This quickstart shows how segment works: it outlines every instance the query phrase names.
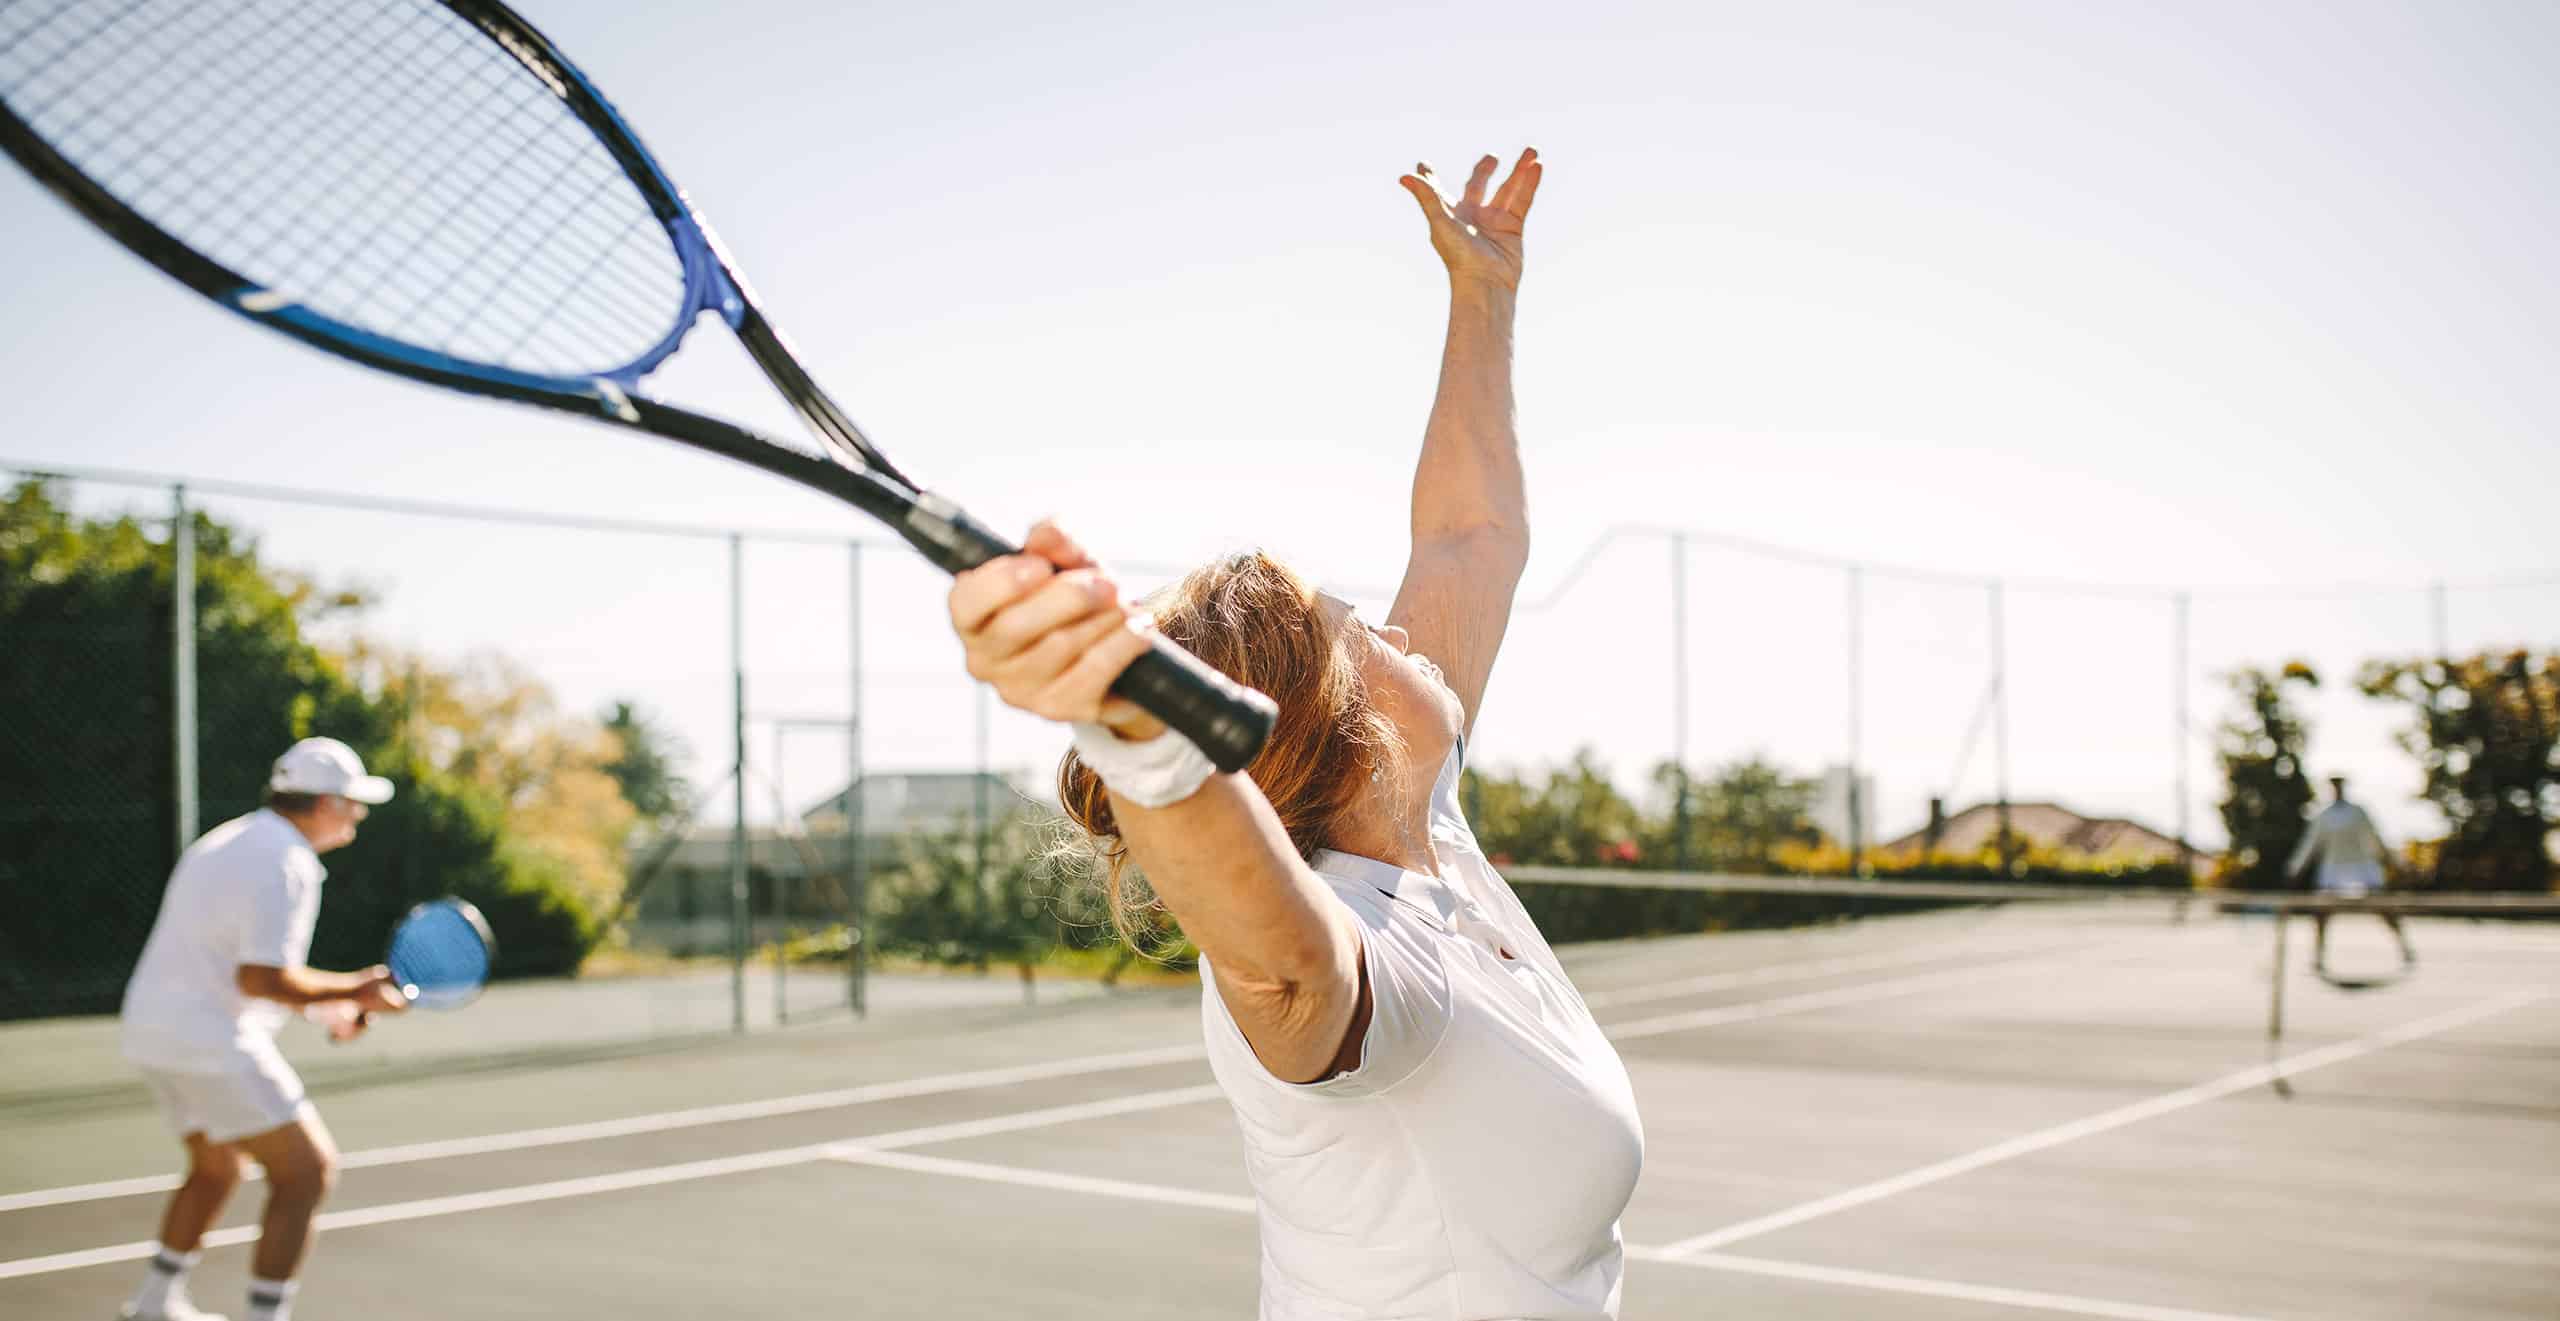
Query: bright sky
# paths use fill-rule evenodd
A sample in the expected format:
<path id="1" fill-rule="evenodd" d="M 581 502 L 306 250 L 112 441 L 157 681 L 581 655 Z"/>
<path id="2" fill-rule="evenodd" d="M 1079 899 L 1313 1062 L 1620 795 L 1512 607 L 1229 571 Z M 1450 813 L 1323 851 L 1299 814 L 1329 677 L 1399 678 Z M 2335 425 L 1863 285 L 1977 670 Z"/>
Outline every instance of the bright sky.
<path id="1" fill-rule="evenodd" d="M 1544 597 L 1612 526 L 1669 526 L 1956 574 L 2193 587 L 2193 722 L 2207 727 L 2227 709 L 2213 673 L 2304 654 L 2330 674 L 2430 646 L 2427 581 L 2543 580 L 2447 598 L 2454 644 L 2560 643 L 2557 233 L 2560 11 L 2542 4 L 1942 5 L 1930 16 L 1854 4 L 1121 5 L 1105 16 L 1042 5 L 686 5 L 527 0 L 526 9 L 617 101 L 722 233 L 778 321 L 893 457 L 1005 528 L 1053 513 L 1119 561 L 1175 563 L 1262 543 L 1351 594 L 1392 585 L 1403 555 L 1402 504 L 1439 347 L 1440 276 L 1396 173 L 1425 158 L 1454 178 L 1480 153 L 1536 144 L 1550 164 L 1531 228 L 1518 377 L 1538 543 L 1524 597 Z M 0 178 L 8 425 L 0 456 L 615 516 L 870 533 L 863 520 L 777 480 L 623 433 L 384 380 L 239 325 L 95 236 L 27 181 Z M 446 654 L 499 647 L 523 659 L 579 708 L 635 695 L 678 724 L 708 771 L 726 766 L 726 569 L 719 544 L 481 526 L 216 499 L 210 506 L 263 532 L 274 559 L 382 590 L 372 630 Z M 2007 596 L 2012 792 L 2175 825 L 2177 670 L 2169 605 L 2017 590 Z M 1675 748 L 1667 544 L 1625 536 L 1588 564 L 1558 606 L 1521 615 L 1477 733 L 1481 763 L 1533 767 L 1588 743 L 1628 781 Z M 1763 751 L 1807 772 L 1847 754 L 1844 576 L 1701 547 L 1687 561 L 1691 761 Z M 1992 791 L 1993 735 L 1965 748 L 1990 672 L 1986 593 L 1868 577 L 1864 743 L 1888 834 L 1916 825 L 1928 793 Z M 884 549 L 866 583 L 867 755 L 875 766 L 959 766 L 971 757 L 973 709 L 928 569 Z M 747 555 L 750 708 L 840 715 L 847 703 L 844 551 L 756 546 Z M 2314 761 L 2359 772 L 2390 828 L 2422 825 L 2387 713 L 2342 695 L 2321 703 Z M 660 384 L 754 421 L 788 425 L 713 331 Z M 832 789 L 845 745 L 824 731 L 791 735 L 783 780 L 793 800 Z M 1038 723 L 999 715 L 990 738 L 998 765 L 1046 763 L 1062 741 Z M 2191 825 L 2216 839 L 2210 752 L 2189 741 Z M 93 488 L 104 506 L 157 498 Z"/>

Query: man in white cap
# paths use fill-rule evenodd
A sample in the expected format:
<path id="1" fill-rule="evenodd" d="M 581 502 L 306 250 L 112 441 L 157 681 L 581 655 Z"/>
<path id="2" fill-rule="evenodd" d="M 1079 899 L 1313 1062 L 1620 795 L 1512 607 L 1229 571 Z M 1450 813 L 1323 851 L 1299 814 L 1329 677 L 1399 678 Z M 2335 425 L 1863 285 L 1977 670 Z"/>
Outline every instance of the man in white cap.
<path id="1" fill-rule="evenodd" d="M 188 1154 L 187 1176 L 167 1205 L 155 1258 L 121 1315 L 131 1321 L 223 1321 L 191 1303 L 184 1282 L 204 1236 L 253 1159 L 266 1171 L 269 1193 L 252 1266 L 249 1321 L 286 1321 L 315 1211 L 335 1178 L 336 1152 L 331 1138 L 274 1039 L 292 1009 L 331 1024 L 331 1035 L 345 1041 L 363 1030 L 365 1013 L 400 1012 L 408 1002 L 385 968 L 329 973 L 306 965 L 326 873 L 317 856 L 351 842 L 367 810 L 393 796 L 389 780 L 367 774 L 354 750 L 332 738 L 308 738 L 294 744 L 274 763 L 261 809 L 211 829 L 183 853 L 169 880 L 153 929 L 125 992 L 122 1008 L 122 1054 L 140 1070 Z"/>

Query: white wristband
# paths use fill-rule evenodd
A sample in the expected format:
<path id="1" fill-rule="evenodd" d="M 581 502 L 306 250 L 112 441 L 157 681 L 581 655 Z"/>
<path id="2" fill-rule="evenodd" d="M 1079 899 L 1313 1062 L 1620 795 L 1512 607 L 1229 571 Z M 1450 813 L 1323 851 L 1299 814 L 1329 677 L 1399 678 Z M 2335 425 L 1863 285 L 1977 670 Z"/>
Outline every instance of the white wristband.
<path id="1" fill-rule="evenodd" d="M 1144 808 L 1159 808 L 1189 798 L 1216 770 L 1210 759 L 1187 738 L 1169 729 L 1153 738 L 1140 742 L 1124 741 L 1104 725 L 1077 721 L 1072 725 L 1074 750 L 1112 792 Z"/>

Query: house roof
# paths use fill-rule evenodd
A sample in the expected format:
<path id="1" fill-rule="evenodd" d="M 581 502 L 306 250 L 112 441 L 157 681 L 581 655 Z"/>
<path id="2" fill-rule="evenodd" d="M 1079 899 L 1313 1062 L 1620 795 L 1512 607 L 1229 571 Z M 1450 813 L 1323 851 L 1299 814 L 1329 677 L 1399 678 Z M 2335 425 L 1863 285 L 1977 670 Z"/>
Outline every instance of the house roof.
<path id="1" fill-rule="evenodd" d="M 2123 817 L 2090 817 L 2053 802 L 2013 802 L 2008 806 L 2012 837 L 2048 848 L 2094 856 L 2174 858 L 2181 854 L 2177 839 Z M 1999 811 L 1997 803 L 1977 803 L 1949 816 L 1938 836 L 1937 849 L 1947 853 L 1969 854 L 1996 847 L 1999 828 Z M 1925 827 L 1878 845 L 1880 852 L 1916 851 L 1928 843 Z"/>

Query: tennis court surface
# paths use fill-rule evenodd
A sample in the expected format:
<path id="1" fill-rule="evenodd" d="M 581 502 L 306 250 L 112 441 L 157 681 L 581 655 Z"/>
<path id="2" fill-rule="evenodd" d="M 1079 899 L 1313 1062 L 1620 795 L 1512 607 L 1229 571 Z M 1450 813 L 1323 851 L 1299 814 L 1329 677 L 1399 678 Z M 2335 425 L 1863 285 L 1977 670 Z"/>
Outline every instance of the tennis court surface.
<path id="1" fill-rule="evenodd" d="M 2387 989 L 2342 994 L 2292 965 L 2281 1053 L 2269 1060 L 2270 920 L 2147 904 L 2045 903 L 1882 917 L 1812 928 L 1576 946 L 1565 956 L 1634 1075 L 1648 1137 L 1644 1176 L 1625 1219 L 1629 1321 L 1681 1318 L 2521 1318 L 2560 1314 L 2560 923 L 2412 919 L 2422 969 Z M 306 1318 L 791 1316 L 1085 1318 L 1251 1317 L 1257 1239 L 1235 1133 L 1199 1054 L 1196 989 L 1162 988 L 1050 996 L 1036 1006 L 901 991 L 885 981 L 872 1018 L 627 1051 L 506 1052 L 475 1064 L 314 1071 L 315 1092 L 347 1158 L 296 1313 Z M 78 1063 L 112 1057 L 113 1023 L 83 1019 L 0 1028 L 17 1082 L 0 1099 L 0 1316 L 111 1317 L 146 1255 L 175 1154 L 143 1092 Z M 237 1310 L 260 1189 L 237 1197 L 193 1282 L 200 1303 Z M 565 1012 L 556 987 L 500 986 L 468 1014 L 501 1040 Z M 2389 960 L 2378 923 L 2347 917 L 2333 933 L 2338 965 Z"/>

